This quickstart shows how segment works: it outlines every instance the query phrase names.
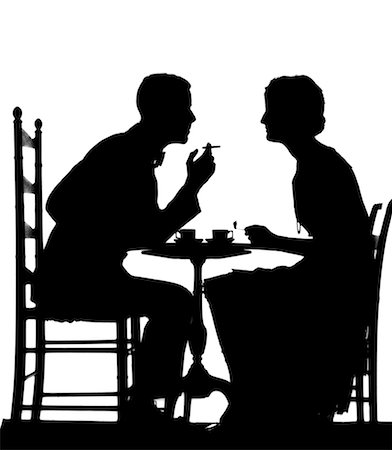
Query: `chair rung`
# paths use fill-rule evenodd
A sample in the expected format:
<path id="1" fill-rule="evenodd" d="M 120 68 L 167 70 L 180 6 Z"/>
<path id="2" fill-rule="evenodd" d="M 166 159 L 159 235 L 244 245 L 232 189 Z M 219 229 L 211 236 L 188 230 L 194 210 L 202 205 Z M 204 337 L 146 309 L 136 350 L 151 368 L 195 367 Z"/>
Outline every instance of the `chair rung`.
<path id="1" fill-rule="evenodd" d="M 116 341 L 114 340 L 45 340 L 44 344 L 51 345 L 60 344 L 58 345 L 73 344 L 97 344 L 112 343 L 116 343 Z"/>
<path id="2" fill-rule="evenodd" d="M 107 396 L 118 396 L 118 392 L 88 392 L 84 393 L 80 392 L 62 393 L 56 393 L 50 392 L 52 393 L 43 393 L 43 397 L 86 397 Z"/>
<path id="3" fill-rule="evenodd" d="M 46 348 L 43 353 L 115 353 L 118 351 L 117 348 Z M 38 349 L 32 348 L 27 348 L 25 353 L 36 353 Z"/>
<path id="4" fill-rule="evenodd" d="M 40 405 L 40 410 L 55 411 L 61 411 L 59 410 L 68 411 L 118 411 L 118 407 L 114 406 L 86 406 L 74 405 L 76 406 L 66 405 L 52 406 L 42 405 L 41 407 Z M 25 410 L 32 410 L 33 406 L 31 405 L 27 405 L 29 406 L 23 406 L 24 411 Z"/>
<path id="5" fill-rule="evenodd" d="M 357 402 L 355 403 L 364 402 L 369 402 L 370 400 L 370 398 L 368 397 L 361 398 L 355 397 L 350 397 L 350 401 Z"/>
<path id="6" fill-rule="evenodd" d="M 111 339 L 113 340 L 47 340 L 46 339 L 45 344 L 52 345 L 56 344 L 60 345 L 71 344 L 115 344 L 119 341 L 115 339 Z M 128 343 L 132 342 L 129 340 L 127 340 L 127 344 Z"/>
<path id="7" fill-rule="evenodd" d="M 24 379 L 25 381 L 30 378 L 36 375 L 37 375 L 37 371 L 35 371 L 29 374 L 24 376 Z"/>

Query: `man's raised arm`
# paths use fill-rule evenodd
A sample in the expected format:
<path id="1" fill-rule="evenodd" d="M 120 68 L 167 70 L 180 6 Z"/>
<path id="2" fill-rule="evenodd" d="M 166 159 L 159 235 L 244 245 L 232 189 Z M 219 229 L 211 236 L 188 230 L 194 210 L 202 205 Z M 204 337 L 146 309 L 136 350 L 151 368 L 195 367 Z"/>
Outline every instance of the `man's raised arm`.
<path id="1" fill-rule="evenodd" d="M 204 152 L 202 156 L 195 161 L 194 159 L 198 151 L 196 150 L 190 153 L 187 162 L 187 178 L 184 185 L 170 203 L 159 214 L 159 233 L 161 241 L 165 241 L 184 225 L 197 215 L 200 211 L 197 195 L 202 186 L 208 181 L 215 171 L 215 165 L 214 160 L 210 149 Z"/>

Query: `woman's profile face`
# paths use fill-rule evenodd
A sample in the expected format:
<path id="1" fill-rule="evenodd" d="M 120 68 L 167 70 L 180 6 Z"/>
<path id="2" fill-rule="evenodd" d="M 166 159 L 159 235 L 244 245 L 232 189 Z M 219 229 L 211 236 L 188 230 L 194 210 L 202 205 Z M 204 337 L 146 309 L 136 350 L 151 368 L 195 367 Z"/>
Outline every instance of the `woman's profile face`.
<path id="1" fill-rule="evenodd" d="M 266 110 L 260 122 L 265 125 L 267 136 L 267 140 L 275 142 L 284 142 L 295 137 L 299 130 L 298 127 L 298 118 L 296 115 L 295 108 L 291 105 L 289 101 L 283 99 L 276 95 L 266 92 L 265 97 Z"/>
<path id="2" fill-rule="evenodd" d="M 260 122 L 265 125 L 267 134 L 267 140 L 277 142 L 286 143 L 306 140 L 313 137 L 321 132 L 324 124 L 323 109 L 323 102 L 318 93 L 308 87 L 301 86 L 296 83 L 287 84 L 282 82 L 266 89 L 265 98 L 266 111 Z"/>

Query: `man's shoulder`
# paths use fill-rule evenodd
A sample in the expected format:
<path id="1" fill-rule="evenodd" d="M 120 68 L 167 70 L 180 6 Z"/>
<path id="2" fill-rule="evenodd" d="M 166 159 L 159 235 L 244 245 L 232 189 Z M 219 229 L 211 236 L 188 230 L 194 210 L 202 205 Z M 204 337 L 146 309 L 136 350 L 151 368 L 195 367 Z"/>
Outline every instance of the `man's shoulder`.
<path id="1" fill-rule="evenodd" d="M 140 146 L 141 142 L 140 136 L 137 132 L 136 127 L 130 128 L 130 130 L 112 135 L 100 141 L 87 153 L 84 159 L 88 161 L 107 161 L 109 160 L 118 161 L 129 158 L 130 152 L 132 149 Z M 136 155 L 134 155 L 132 151 L 133 157 Z"/>
<path id="2" fill-rule="evenodd" d="M 87 153 L 85 158 L 98 157 L 99 155 L 103 155 L 109 152 L 117 152 L 126 145 L 127 138 L 126 133 L 118 133 L 104 139 L 99 142 Z"/>

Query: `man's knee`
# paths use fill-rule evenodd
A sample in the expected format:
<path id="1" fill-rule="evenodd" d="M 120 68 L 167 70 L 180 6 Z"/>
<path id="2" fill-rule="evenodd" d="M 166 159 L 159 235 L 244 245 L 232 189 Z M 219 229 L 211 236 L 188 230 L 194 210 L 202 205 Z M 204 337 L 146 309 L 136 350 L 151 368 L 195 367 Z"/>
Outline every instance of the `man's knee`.
<path id="1" fill-rule="evenodd" d="M 183 318 L 185 320 L 190 320 L 192 308 L 193 298 L 192 294 L 185 288 L 181 286 L 174 286 L 169 299 L 168 300 L 168 305 L 173 314 L 177 317 Z"/>
<path id="2" fill-rule="evenodd" d="M 190 321 L 192 309 L 193 296 L 187 289 L 179 285 L 168 283 L 164 283 L 160 288 L 157 293 L 159 297 L 158 301 L 155 303 L 156 307 L 151 312 L 151 318 L 154 316 L 171 321 Z"/>

